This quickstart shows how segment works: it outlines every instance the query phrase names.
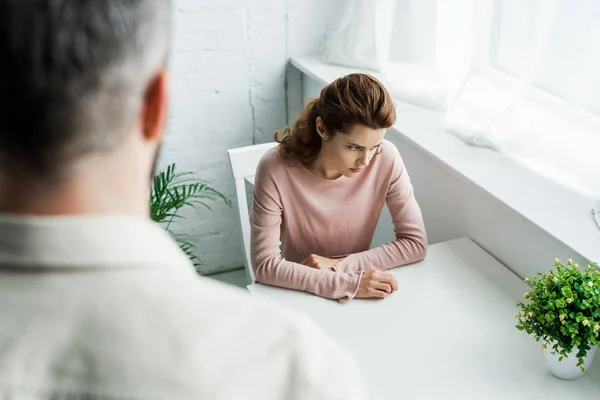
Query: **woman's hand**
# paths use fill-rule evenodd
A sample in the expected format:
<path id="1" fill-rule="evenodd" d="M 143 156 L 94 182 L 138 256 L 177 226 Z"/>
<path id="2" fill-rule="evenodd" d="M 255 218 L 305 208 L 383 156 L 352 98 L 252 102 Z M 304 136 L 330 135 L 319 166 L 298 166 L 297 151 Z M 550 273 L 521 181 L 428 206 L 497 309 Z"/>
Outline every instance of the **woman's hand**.
<path id="1" fill-rule="evenodd" d="M 391 274 L 375 270 L 369 270 L 362 275 L 357 293 L 355 298 L 384 298 L 394 291 L 398 290 L 398 285 L 396 279 Z"/>
<path id="2" fill-rule="evenodd" d="M 299 263 L 316 269 L 331 270 L 336 264 L 343 259 L 338 258 L 334 259 L 321 256 L 315 254 L 311 254 Z"/>

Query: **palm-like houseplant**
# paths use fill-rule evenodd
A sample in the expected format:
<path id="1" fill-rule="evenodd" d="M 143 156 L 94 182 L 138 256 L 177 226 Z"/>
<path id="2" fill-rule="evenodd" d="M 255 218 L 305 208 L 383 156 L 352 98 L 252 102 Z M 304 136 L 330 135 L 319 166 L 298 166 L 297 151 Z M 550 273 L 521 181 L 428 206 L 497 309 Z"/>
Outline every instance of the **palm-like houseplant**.
<path id="1" fill-rule="evenodd" d="M 203 262 L 197 254 L 195 246 L 188 235 L 172 231 L 172 223 L 184 217 L 179 213 L 184 209 L 190 207 L 194 209 L 205 208 L 212 211 L 211 204 L 223 204 L 230 207 L 230 200 L 224 195 L 197 178 L 196 174 L 192 172 L 176 172 L 176 165 L 172 163 L 153 177 L 150 206 L 151 219 L 164 227 L 178 243 L 180 247 L 188 256 L 197 269 Z"/>

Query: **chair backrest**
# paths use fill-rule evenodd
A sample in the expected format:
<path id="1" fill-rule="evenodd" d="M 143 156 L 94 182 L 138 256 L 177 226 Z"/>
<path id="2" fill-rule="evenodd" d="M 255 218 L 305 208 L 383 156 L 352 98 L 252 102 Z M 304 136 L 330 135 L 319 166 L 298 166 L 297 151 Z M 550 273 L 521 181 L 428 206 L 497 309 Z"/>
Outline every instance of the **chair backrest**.
<path id="1" fill-rule="evenodd" d="M 257 166 L 260 160 L 265 153 L 272 148 L 279 144 L 271 141 L 268 143 L 237 148 L 227 150 L 236 187 L 236 194 L 239 219 L 242 237 L 245 268 L 249 285 L 255 283 L 255 278 L 250 259 L 250 224 L 248 210 L 248 200 L 246 194 L 246 181 L 253 184 Z"/>

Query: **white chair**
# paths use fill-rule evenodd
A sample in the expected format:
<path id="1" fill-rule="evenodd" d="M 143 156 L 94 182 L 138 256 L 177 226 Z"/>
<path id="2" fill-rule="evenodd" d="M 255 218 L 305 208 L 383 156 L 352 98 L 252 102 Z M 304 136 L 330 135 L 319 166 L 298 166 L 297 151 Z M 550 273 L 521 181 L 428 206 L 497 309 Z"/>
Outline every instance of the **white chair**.
<path id="1" fill-rule="evenodd" d="M 269 150 L 278 144 L 274 142 L 237 148 L 227 150 L 236 186 L 236 194 L 239 219 L 243 243 L 244 261 L 248 284 L 254 284 L 255 278 L 250 259 L 250 229 L 248 200 L 246 193 L 246 182 L 253 185 L 257 166 L 262 156 Z"/>

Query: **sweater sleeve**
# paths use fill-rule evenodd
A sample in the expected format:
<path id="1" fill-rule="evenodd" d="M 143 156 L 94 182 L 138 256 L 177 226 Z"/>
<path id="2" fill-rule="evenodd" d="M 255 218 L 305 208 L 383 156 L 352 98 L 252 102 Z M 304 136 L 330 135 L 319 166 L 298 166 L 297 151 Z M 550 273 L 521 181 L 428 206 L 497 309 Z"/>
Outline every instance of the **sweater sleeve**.
<path id="1" fill-rule="evenodd" d="M 375 269 L 383 271 L 400 266 L 420 261 L 425 258 L 427 247 L 427 238 L 421 211 L 415 198 L 413 188 L 408 174 L 396 146 L 392 145 L 385 149 L 393 152 L 393 161 L 390 169 L 391 173 L 386 198 L 386 203 L 391 214 L 395 235 L 395 240 L 378 247 L 362 252 L 349 255 L 335 266 L 335 270 L 341 272 L 355 272 Z"/>
<path id="2" fill-rule="evenodd" d="M 352 299 L 356 294 L 362 272 L 336 272 L 316 269 L 297 263 L 288 261 L 281 256 L 281 232 L 283 209 L 279 190 L 285 189 L 285 184 L 280 189 L 266 162 L 260 161 L 255 179 L 253 203 L 250 213 L 251 235 L 251 260 L 253 269 L 258 282 L 286 288 L 310 292 L 322 297 L 344 301 Z"/>

